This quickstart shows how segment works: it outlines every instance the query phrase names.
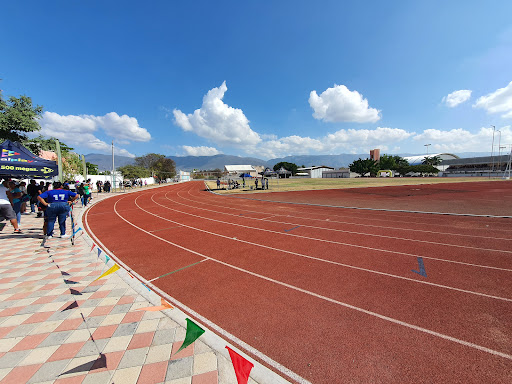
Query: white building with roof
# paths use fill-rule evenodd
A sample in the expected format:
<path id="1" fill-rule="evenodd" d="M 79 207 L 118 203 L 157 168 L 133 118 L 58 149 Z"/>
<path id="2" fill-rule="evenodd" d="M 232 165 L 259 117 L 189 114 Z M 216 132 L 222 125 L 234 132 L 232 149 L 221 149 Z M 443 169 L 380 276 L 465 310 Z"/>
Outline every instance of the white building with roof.
<path id="1" fill-rule="evenodd" d="M 436 166 L 439 170 L 444 171 L 447 166 L 444 166 L 443 163 L 444 160 L 451 160 L 460 158 L 457 155 L 448 153 L 435 153 L 431 154 L 418 155 L 406 157 L 403 158 L 408 161 L 409 165 L 421 165 L 426 157 L 438 157 L 442 160 L 440 165 Z"/>
<path id="2" fill-rule="evenodd" d="M 306 176 L 306 174 L 311 178 L 323 178 L 322 173 L 326 171 L 332 171 L 336 168 L 325 166 L 314 166 L 310 167 L 302 167 L 297 169 L 297 175 L 303 174 L 302 175 Z"/>
<path id="3" fill-rule="evenodd" d="M 225 165 L 224 168 L 226 173 L 231 176 L 237 176 L 240 174 L 245 173 L 249 174 L 254 177 L 258 177 L 258 172 L 256 168 L 254 166 L 250 165 Z"/>

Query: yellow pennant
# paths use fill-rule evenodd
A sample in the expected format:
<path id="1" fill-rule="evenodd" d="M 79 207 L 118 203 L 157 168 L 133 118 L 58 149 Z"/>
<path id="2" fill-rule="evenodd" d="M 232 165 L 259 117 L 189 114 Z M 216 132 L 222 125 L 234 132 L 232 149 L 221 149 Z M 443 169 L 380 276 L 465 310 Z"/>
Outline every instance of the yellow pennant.
<path id="1" fill-rule="evenodd" d="M 137 310 L 154 311 L 158 311 L 168 309 L 173 309 L 173 307 L 167 302 L 162 298 L 161 299 L 161 305 L 159 306 L 148 307 L 142 308 L 137 309 Z"/>
<path id="2" fill-rule="evenodd" d="M 120 266 L 116 264 L 114 266 L 109 269 L 100 276 L 93 281 L 95 281 L 100 279 L 120 269 Z"/>

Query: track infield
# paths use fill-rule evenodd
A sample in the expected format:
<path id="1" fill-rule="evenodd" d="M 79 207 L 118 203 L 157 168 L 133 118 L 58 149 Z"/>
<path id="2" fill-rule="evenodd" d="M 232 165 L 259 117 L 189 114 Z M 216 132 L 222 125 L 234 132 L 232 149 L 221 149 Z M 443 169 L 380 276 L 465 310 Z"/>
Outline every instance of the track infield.
<path id="1" fill-rule="evenodd" d="M 343 198 L 331 191 L 256 194 L 242 198 L 227 195 L 219 196 L 205 191 L 203 182 L 190 182 L 110 198 L 92 206 L 85 215 L 86 226 L 112 254 L 152 284 L 251 347 L 247 353 L 261 363 L 261 353 L 278 363 L 272 368 L 291 381 L 319 383 L 356 382 L 392 382 L 425 383 L 429 382 L 512 383 L 512 218 L 446 215 L 329 207 L 309 204 L 347 205 L 348 195 Z M 407 208 L 414 211 L 435 211 L 503 216 L 512 215 L 512 182 L 494 183 L 446 184 L 434 188 L 461 192 L 442 192 L 427 188 L 414 193 Z M 404 199 L 410 189 L 421 186 L 383 187 L 384 191 L 348 190 L 360 208 L 387 208 Z M 284 366 L 297 376 L 287 376 L 280 371 Z"/>

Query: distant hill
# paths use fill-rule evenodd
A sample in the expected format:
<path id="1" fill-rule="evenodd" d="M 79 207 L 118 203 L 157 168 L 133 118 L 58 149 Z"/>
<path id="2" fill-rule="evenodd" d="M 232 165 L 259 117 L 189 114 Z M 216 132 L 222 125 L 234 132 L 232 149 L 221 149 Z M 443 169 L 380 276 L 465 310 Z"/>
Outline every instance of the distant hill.
<path id="1" fill-rule="evenodd" d="M 101 171 L 112 170 L 112 155 L 94 154 L 88 154 L 84 156 L 87 163 L 88 162 L 98 165 L 98 170 Z M 123 156 L 115 155 L 114 159 L 116 168 L 122 166 L 134 164 L 134 158 Z"/>
<path id="2" fill-rule="evenodd" d="M 320 166 L 322 165 L 337 168 L 346 167 L 355 160 L 361 158 L 365 158 L 369 157 L 369 154 L 341 154 L 337 155 L 303 155 L 289 156 L 282 158 L 276 158 L 267 161 L 272 166 L 280 162 L 288 162 L 297 164 L 300 168 L 303 165 L 307 167 L 312 166 Z"/>
<path id="3" fill-rule="evenodd" d="M 225 165 L 259 165 L 268 166 L 269 162 L 258 158 L 248 157 L 243 157 L 220 154 L 219 155 L 209 156 L 167 156 L 176 162 L 176 169 L 180 169 L 186 171 L 190 171 L 194 169 L 205 170 L 210 170 L 218 168 L 223 169 Z"/>
<path id="4" fill-rule="evenodd" d="M 355 160 L 359 158 L 368 158 L 369 154 L 363 154 L 316 155 L 299 155 L 267 160 L 251 157 L 242 157 L 222 154 L 211 156 L 167 156 L 175 161 L 177 170 L 191 171 L 194 169 L 204 170 L 223 169 L 225 165 L 259 165 L 272 167 L 279 162 L 289 162 L 297 164 L 299 167 L 303 165 L 307 166 L 318 166 L 323 165 L 337 168 L 346 167 Z M 100 171 L 110 170 L 112 166 L 112 158 L 110 155 L 94 154 L 89 154 L 84 157 L 90 163 L 97 164 Z M 115 167 L 134 164 L 134 159 L 129 157 L 115 155 Z M 469 157 L 490 156 L 489 152 L 468 152 L 464 153 L 456 153 L 460 158 Z M 412 156 L 415 154 L 400 154 L 401 157 Z"/>

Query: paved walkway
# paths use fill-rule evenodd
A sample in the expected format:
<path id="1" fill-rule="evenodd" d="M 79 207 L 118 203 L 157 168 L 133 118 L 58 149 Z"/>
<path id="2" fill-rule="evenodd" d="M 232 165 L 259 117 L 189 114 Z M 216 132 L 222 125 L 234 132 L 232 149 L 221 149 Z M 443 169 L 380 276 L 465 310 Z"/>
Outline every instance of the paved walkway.
<path id="1" fill-rule="evenodd" d="M 0 233 L 0 384 L 15 383 L 79 383 L 88 384 L 117 383 L 220 384 L 237 382 L 231 361 L 220 353 L 213 350 L 199 338 L 195 343 L 175 355 L 185 337 L 186 329 L 167 316 L 171 310 L 151 312 L 136 309 L 153 306 L 138 290 L 134 284 L 128 284 L 117 272 L 99 280 L 93 281 L 114 264 L 111 260 L 107 265 L 104 256 L 98 257 L 97 249 L 91 250 L 92 241 L 82 230 L 78 232 L 74 247 L 69 239 L 52 238 L 47 241 L 48 248 L 40 247 L 43 219 L 32 215 L 22 215 L 21 224 L 24 235 L 15 235 L 9 222 Z M 84 209 L 77 207 L 74 213 L 78 217 Z M 72 229 L 68 218 L 68 234 Z M 103 198 L 95 196 L 94 202 Z M 251 377 L 249 383 L 256 383 Z"/>

